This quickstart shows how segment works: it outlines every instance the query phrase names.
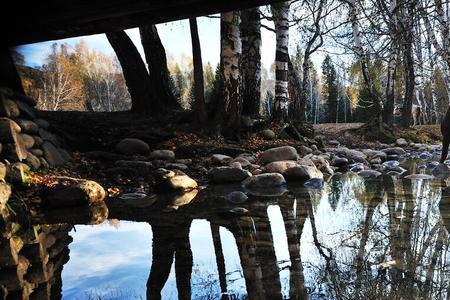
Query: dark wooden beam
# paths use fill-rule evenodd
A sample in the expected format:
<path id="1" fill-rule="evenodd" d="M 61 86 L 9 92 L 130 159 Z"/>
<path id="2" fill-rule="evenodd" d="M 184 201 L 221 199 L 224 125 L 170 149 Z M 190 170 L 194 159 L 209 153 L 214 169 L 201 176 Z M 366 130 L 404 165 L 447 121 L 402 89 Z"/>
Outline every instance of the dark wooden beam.
<path id="1" fill-rule="evenodd" d="M 49 0 L 44 2 L 32 1 L 25 4 L 20 1 L 12 1 L 8 3 L 13 6 L 7 10 L 17 14 L 17 18 L 3 19 L 2 34 L 3 40 L 7 46 L 11 46 L 78 36 L 95 34 L 137 27 L 141 25 L 151 23 L 155 24 L 197 16 L 205 15 L 260 6 L 281 1 L 279 0 L 133 0 L 86 0 L 68 1 Z"/>

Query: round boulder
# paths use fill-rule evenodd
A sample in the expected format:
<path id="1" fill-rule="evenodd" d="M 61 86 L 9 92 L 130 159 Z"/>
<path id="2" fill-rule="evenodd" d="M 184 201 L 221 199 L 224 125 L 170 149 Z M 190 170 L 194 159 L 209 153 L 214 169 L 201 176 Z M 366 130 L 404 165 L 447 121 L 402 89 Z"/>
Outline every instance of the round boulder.
<path id="1" fill-rule="evenodd" d="M 133 138 L 126 138 L 122 140 L 115 146 L 116 151 L 122 154 L 130 155 L 141 154 L 148 154 L 148 153 L 150 149 L 149 145 L 145 142 L 139 139 Z"/>

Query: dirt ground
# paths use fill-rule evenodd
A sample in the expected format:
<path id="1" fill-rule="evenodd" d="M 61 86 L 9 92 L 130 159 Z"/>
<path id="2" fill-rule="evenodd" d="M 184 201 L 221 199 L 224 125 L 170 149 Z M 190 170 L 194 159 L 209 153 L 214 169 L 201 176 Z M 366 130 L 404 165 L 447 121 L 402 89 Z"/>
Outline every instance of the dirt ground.
<path id="1" fill-rule="evenodd" d="M 336 140 L 342 144 L 351 147 L 378 147 L 381 142 L 365 138 L 360 134 L 359 130 L 365 123 L 326 123 L 322 124 L 314 124 L 315 136 L 322 136 L 325 141 Z M 441 134 L 439 125 L 417 125 L 408 129 L 392 128 L 396 138 L 405 138 L 408 142 L 436 144 L 441 142 Z"/>

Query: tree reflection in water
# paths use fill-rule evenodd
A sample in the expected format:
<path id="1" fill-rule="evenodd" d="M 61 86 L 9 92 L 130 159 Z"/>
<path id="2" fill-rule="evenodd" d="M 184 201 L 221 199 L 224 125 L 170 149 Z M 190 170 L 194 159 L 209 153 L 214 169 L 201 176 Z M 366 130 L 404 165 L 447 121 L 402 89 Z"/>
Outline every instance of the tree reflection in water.
<path id="1" fill-rule="evenodd" d="M 109 203 L 107 210 L 103 209 L 101 214 L 88 214 L 97 223 L 109 213 L 110 218 L 150 223 L 153 233 L 152 258 L 147 285 L 147 299 L 161 299 L 161 294 L 174 264 L 178 299 L 235 299 L 239 298 L 264 299 L 448 299 L 450 295 L 449 239 L 450 221 L 450 190 L 445 182 L 425 180 L 413 181 L 388 177 L 367 181 L 351 173 L 332 178 L 322 190 L 308 190 L 299 185 L 288 186 L 289 192 L 275 191 L 269 196 L 250 194 L 248 202 L 241 205 L 250 211 L 244 216 L 230 214 L 229 209 L 236 207 L 222 197 L 234 189 L 209 188 L 202 191 L 192 200 L 170 212 L 163 212 L 167 203 L 152 206 L 148 209 L 128 207 L 123 203 Z M 67 227 L 59 234 L 43 231 L 42 236 L 55 236 L 51 246 L 30 241 L 28 230 L 11 233 L 11 222 L 2 227 L 2 245 L 13 245 L 17 239 L 27 242 L 0 254 L 0 295 L 29 295 L 39 290 L 31 290 L 30 282 L 38 282 L 37 287 L 48 287 L 47 299 L 61 298 L 61 267 L 54 267 L 55 272 L 49 273 L 41 283 L 34 273 L 23 274 L 14 282 L 6 281 L 6 272 L 22 268 L 20 264 L 33 257 L 50 268 L 49 259 L 45 253 L 61 253 L 57 245 L 61 245 L 67 258 L 69 240 Z M 211 245 L 209 250 L 215 254 L 215 267 L 208 271 L 209 277 L 195 269 L 206 267 L 194 265 L 191 236 L 197 234 L 190 224 L 197 219 L 207 219 L 209 236 L 204 246 Z M 245 290 L 240 290 L 234 284 L 236 272 L 226 272 L 234 267 L 226 258 L 230 248 L 236 248 L 235 257 L 240 263 Z M 52 217 L 44 214 L 33 221 L 39 223 L 49 223 Z M 69 223 L 85 220 L 70 215 Z M 37 245 L 40 252 L 33 255 L 31 245 Z M 278 207 L 281 214 L 276 216 L 270 206 Z M 223 236 L 224 230 L 229 232 L 234 242 Z M 273 228 L 284 228 L 281 239 L 279 230 Z M 286 241 L 287 250 L 279 241 Z M 283 272 L 287 264 L 288 272 Z"/>

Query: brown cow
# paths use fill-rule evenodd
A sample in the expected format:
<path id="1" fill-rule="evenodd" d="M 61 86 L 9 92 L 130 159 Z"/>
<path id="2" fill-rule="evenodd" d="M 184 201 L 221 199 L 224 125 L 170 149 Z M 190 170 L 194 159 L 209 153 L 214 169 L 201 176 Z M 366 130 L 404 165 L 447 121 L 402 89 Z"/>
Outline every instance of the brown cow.
<path id="1" fill-rule="evenodd" d="M 441 158 L 440 162 L 443 163 L 446 159 L 448 154 L 448 150 L 450 142 L 450 105 L 441 123 L 442 143 L 442 151 Z"/>

